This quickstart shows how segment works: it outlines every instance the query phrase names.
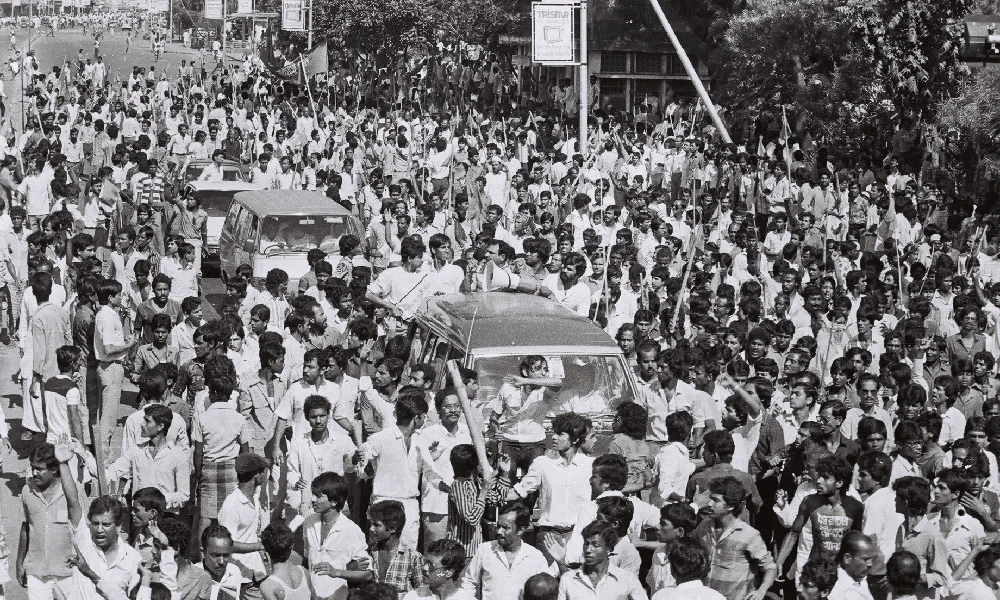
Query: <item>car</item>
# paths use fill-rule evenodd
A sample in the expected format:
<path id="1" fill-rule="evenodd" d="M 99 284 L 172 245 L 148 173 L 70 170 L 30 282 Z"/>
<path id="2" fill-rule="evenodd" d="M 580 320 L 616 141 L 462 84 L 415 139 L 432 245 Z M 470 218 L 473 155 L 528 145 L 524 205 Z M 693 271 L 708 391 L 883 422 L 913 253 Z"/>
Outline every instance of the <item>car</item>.
<path id="1" fill-rule="evenodd" d="M 251 265 L 254 279 L 264 278 L 269 270 L 280 267 L 289 277 L 289 289 L 297 289 L 298 281 L 309 269 L 307 254 L 309 250 L 318 247 L 330 255 L 339 255 L 339 239 L 348 233 L 363 239 L 364 229 L 359 219 L 342 206 L 320 192 L 287 190 L 262 190 L 236 193 L 224 223 L 220 237 L 220 268 L 223 281 L 235 275 L 237 267 L 244 264 Z"/>
<path id="2" fill-rule="evenodd" d="M 431 363 L 437 375 L 436 388 L 443 387 L 447 372 L 445 361 L 452 359 L 477 372 L 479 388 L 476 398 L 471 399 L 474 407 L 485 413 L 490 403 L 497 398 L 505 376 L 519 373 L 520 362 L 527 356 L 538 355 L 546 359 L 550 376 L 563 379 L 565 383 L 552 403 L 548 417 L 564 412 L 571 411 L 588 416 L 594 424 L 600 447 L 609 444 L 615 411 L 623 402 L 635 401 L 638 388 L 633 371 L 615 340 L 592 321 L 576 314 L 553 300 L 534 295 L 497 291 L 432 296 L 421 301 L 408 330 L 412 363 Z"/>
<path id="3" fill-rule="evenodd" d="M 222 165 L 223 169 L 223 179 L 229 181 L 248 181 L 246 169 L 238 162 L 230 160 L 224 160 Z M 194 159 L 189 161 L 182 178 L 186 182 L 191 182 L 197 180 L 207 166 L 213 161 L 209 159 Z"/>
<path id="4" fill-rule="evenodd" d="M 185 188 L 185 194 L 193 195 L 200 200 L 200 207 L 208 213 L 206 250 L 210 257 L 217 257 L 219 252 L 219 244 L 221 232 L 235 194 L 244 191 L 263 190 L 264 186 L 257 184 L 241 181 L 224 181 L 220 182 L 190 181 Z"/>

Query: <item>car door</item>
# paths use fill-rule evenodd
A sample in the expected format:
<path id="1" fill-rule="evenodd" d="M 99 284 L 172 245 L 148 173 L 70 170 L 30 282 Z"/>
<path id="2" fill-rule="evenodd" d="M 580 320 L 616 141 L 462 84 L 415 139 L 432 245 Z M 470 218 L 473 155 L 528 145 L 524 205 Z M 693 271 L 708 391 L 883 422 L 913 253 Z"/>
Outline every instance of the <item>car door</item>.
<path id="1" fill-rule="evenodd" d="M 243 213 L 247 212 L 241 204 L 234 202 L 229 209 L 220 237 L 219 244 L 220 268 L 223 278 L 235 273 L 236 268 L 240 263 L 236 254 L 236 249 L 238 242 L 241 238 L 238 232 L 238 226 Z"/>

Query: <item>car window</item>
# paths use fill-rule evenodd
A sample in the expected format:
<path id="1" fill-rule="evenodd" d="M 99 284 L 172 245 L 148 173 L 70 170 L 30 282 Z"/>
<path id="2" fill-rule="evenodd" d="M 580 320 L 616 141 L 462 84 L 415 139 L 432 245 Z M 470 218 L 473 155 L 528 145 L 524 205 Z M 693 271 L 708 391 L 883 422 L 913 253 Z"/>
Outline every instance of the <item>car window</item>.
<path id="1" fill-rule="evenodd" d="M 626 401 L 634 401 L 634 392 L 628 379 L 624 362 L 619 355 L 593 356 L 546 355 L 549 376 L 562 379 L 564 383 L 553 402 L 550 416 L 566 412 L 573 412 L 586 415 L 595 420 L 605 420 L 611 417 L 616 407 Z M 505 375 L 520 375 L 519 368 L 523 356 L 509 356 L 476 357 L 473 368 L 477 371 L 479 387 L 476 403 L 482 405 L 497 398 Z"/>

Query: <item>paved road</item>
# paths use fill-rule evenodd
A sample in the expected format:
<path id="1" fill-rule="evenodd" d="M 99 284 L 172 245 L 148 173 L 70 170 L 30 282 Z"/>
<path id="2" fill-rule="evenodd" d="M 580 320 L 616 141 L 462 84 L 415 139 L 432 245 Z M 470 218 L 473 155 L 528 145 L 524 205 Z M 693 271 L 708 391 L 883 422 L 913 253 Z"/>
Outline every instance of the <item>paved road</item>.
<path id="1" fill-rule="evenodd" d="M 0 345 L 0 404 L 5 412 L 13 448 L 12 453 L 2 452 L 4 486 L 0 486 L 0 513 L 9 551 L 10 577 L 14 577 L 13 571 L 19 532 L 23 517 L 19 496 L 28 466 L 26 458 L 32 444 L 21 441 L 21 387 L 16 381 L 19 350 L 15 345 Z M 182 48 L 178 44 L 156 62 L 147 42 L 134 35 L 128 52 L 126 54 L 126 34 L 119 32 L 103 38 L 101 49 L 111 80 L 117 75 L 126 78 L 134 65 L 148 67 L 154 64 L 157 72 L 165 72 L 173 79 L 182 60 L 194 60 L 196 65 L 202 64 L 205 57 L 201 52 Z M 41 69 L 48 72 L 53 65 L 61 64 L 66 57 L 75 58 L 81 48 L 88 56 L 93 56 L 93 38 L 77 29 L 60 31 L 54 38 L 27 30 L 16 30 L 18 45 L 35 50 Z M 21 83 L 19 77 L 3 85 L 13 125 L 19 132 L 21 128 Z M 203 281 L 203 291 L 206 296 L 206 319 L 217 315 L 215 308 L 224 293 L 224 287 L 218 279 L 213 278 Z M 4 595 L 11 600 L 26 600 L 26 591 L 13 581 L 4 585 Z M 135 410 L 133 388 L 127 384 L 120 417 L 124 418 Z M 0 61 L 5 61 L 13 54 L 9 46 L 0 50 Z"/>

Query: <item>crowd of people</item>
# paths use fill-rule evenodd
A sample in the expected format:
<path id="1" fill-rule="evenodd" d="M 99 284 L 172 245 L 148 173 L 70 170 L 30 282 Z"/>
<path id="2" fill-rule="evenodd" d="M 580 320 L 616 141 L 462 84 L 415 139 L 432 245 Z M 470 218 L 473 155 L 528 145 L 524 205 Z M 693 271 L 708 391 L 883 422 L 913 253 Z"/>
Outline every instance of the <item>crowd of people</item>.
<path id="1" fill-rule="evenodd" d="M 0 582 L 26 586 L 29 599 L 174 600 L 352 598 L 360 600 L 704 600 L 948 598 L 994 600 L 1000 584 L 1000 402 L 996 358 L 1000 345 L 1000 231 L 996 216 L 922 175 L 927 157 L 902 127 L 890 145 L 850 157 L 799 148 L 792 137 L 750 149 L 726 143 L 691 101 L 649 98 L 632 114 L 601 106 L 596 88 L 586 145 L 575 128 L 578 92 L 567 80 L 542 91 L 488 54 L 432 57 L 375 80 L 333 74 L 306 87 L 284 82 L 253 60 L 208 71 L 183 61 L 175 73 L 137 67 L 125 79 L 109 77 L 99 49 L 47 69 L 25 58 L 29 105 L 24 132 L 5 126 L 0 141 L 0 273 L 6 302 L 0 325 L 21 350 L 22 444 L 30 463 L 16 554 L 4 543 Z M 576 384 L 544 356 L 523 356 L 495 394 L 479 387 L 475 369 L 427 364 L 415 356 L 410 323 L 428 297 L 459 294 L 539 294 L 613 336 L 634 373 L 635 395 L 592 414 L 555 411 L 559 389 Z M 186 182 L 192 161 L 208 159 L 199 181 L 223 181 L 228 161 L 246 165 L 246 180 L 292 194 L 316 192 L 355 215 L 365 232 L 308 249 L 310 271 L 296 281 L 278 267 L 261 274 L 242 264 L 227 279 L 217 318 L 207 318 L 202 265 L 208 261 L 208 215 Z M 0 419 L 0 444 L 11 447 L 5 419 Z M 598 425 L 602 415 L 614 415 L 611 432 Z M 273 245 L 298 246 L 275 232 Z"/>

